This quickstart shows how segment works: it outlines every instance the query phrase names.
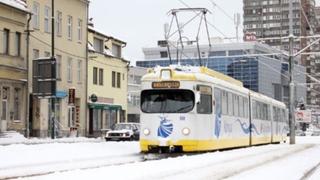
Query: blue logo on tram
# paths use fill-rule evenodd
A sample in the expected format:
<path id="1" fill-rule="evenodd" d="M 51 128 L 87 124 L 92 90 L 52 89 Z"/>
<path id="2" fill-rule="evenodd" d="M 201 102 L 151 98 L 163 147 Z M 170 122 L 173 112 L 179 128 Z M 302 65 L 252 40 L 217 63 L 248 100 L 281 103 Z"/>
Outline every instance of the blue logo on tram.
<path id="1" fill-rule="evenodd" d="M 163 116 L 162 118 L 160 115 L 161 122 L 160 120 L 160 125 L 158 129 L 158 136 L 164 138 L 166 138 L 172 134 L 173 129 L 173 125 L 167 118 Z"/>
<path id="2" fill-rule="evenodd" d="M 242 130 L 245 134 L 249 134 L 251 132 L 249 131 L 254 132 L 258 135 L 260 134 L 257 129 L 255 125 L 253 124 L 252 123 L 250 128 L 249 124 L 248 126 L 246 122 L 242 122 L 240 121 L 242 120 L 238 119 L 235 121 L 239 122 L 240 126 Z"/>

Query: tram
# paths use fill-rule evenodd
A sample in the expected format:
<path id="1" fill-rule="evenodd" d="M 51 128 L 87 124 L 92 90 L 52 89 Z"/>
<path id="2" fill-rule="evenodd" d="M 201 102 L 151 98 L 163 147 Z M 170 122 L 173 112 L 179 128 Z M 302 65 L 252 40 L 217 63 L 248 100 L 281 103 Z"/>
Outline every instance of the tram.
<path id="1" fill-rule="evenodd" d="M 141 152 L 197 152 L 248 146 L 261 144 L 278 143 L 285 141 L 288 128 L 288 112 L 284 103 L 278 101 L 264 95 L 251 91 L 243 86 L 242 82 L 218 72 L 209 69 L 205 67 L 171 65 L 167 67 L 162 67 L 158 66 L 149 70 L 147 74 L 142 78 L 141 105 L 141 111 L 140 122 L 141 126 L 140 137 L 140 144 Z"/>

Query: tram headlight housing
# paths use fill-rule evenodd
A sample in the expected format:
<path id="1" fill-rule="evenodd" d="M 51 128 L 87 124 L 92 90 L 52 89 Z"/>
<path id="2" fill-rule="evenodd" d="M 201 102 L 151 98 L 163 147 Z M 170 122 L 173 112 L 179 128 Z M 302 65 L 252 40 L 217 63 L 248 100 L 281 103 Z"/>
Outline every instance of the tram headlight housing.
<path id="1" fill-rule="evenodd" d="M 182 130 L 182 134 L 185 135 L 189 135 L 191 131 L 189 128 L 183 128 Z"/>
<path id="2" fill-rule="evenodd" d="M 147 128 L 146 127 L 143 131 L 144 135 L 148 136 L 150 134 L 150 130 Z"/>

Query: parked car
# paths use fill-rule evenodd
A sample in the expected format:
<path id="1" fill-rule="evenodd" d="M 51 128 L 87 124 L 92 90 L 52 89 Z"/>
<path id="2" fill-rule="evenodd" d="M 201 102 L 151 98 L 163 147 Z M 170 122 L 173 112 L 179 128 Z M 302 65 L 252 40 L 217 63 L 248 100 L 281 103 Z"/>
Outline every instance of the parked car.
<path id="1" fill-rule="evenodd" d="M 296 130 L 295 132 L 296 136 L 306 136 L 306 133 L 304 131 L 300 130 Z"/>
<path id="2" fill-rule="evenodd" d="M 115 141 L 126 140 L 131 140 L 129 141 L 135 140 L 139 140 L 140 127 L 139 123 L 118 123 L 113 126 L 112 130 L 111 130 L 106 133 L 105 140 L 107 141 L 111 140 Z"/>
<path id="3" fill-rule="evenodd" d="M 313 131 L 311 135 L 312 136 L 320 136 L 320 131 Z"/>

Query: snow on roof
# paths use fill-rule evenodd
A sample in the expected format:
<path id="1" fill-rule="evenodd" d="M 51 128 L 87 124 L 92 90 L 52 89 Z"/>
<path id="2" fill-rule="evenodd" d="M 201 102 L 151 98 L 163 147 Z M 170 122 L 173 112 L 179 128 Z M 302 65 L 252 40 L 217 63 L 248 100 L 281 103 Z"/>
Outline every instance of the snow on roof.
<path id="1" fill-rule="evenodd" d="M 88 26 L 88 30 L 90 30 L 97 33 L 102 35 L 106 37 L 114 40 L 119 42 L 123 44 L 125 44 L 127 43 L 119 39 L 112 37 L 114 36 L 105 35 L 107 34 L 102 31 L 97 29 L 97 28 L 90 26 Z M 108 34 L 110 34 L 109 32 Z"/>
<path id="2" fill-rule="evenodd" d="M 26 3 L 21 0 L 0 0 L 0 3 L 7 5 L 12 7 L 26 12 L 30 12 L 28 8 L 27 7 Z"/>

